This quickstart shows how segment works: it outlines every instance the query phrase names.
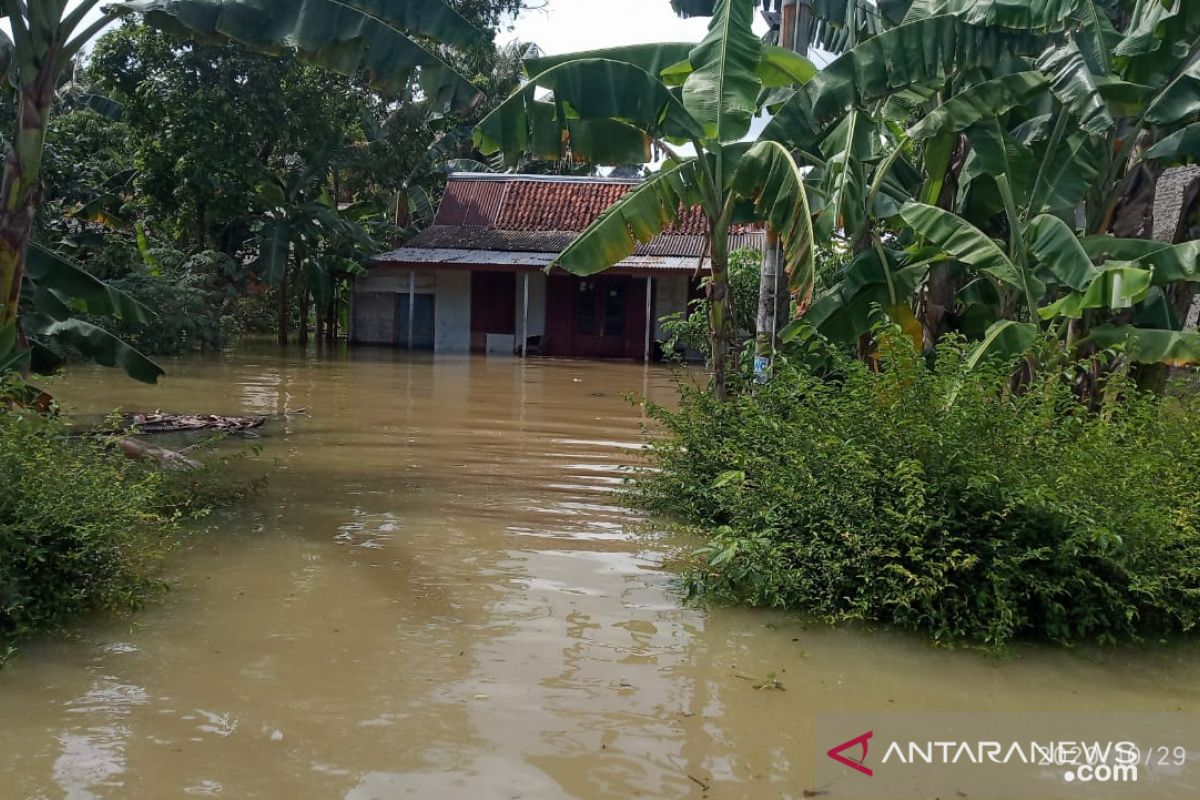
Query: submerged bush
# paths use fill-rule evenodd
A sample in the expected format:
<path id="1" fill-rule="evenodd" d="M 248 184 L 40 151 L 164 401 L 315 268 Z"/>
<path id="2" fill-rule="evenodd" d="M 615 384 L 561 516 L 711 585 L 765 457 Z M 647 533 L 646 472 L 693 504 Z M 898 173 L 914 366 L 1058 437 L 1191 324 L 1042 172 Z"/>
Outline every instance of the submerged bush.
<path id="1" fill-rule="evenodd" d="M 163 509 L 160 474 L 125 459 L 118 450 L 95 438 L 69 438 L 63 424 L 52 419 L 20 415 L 0 409 L 0 661 L 14 642 L 33 633 L 58 629 L 83 613 L 100 610 L 130 610 L 158 588 L 153 569 L 173 540 L 176 526 L 172 513 Z"/>
<path id="2" fill-rule="evenodd" d="M 769 385 L 722 405 L 700 391 L 684 390 L 680 411 L 653 409 L 663 429 L 650 448 L 651 468 L 641 473 L 635 495 L 647 507 L 706 530 L 711 540 L 685 572 L 690 592 L 719 601 L 799 609 L 830 621 L 875 620 L 924 632 L 938 642 L 968 641 L 1000 646 L 1020 637 L 1076 642 L 1162 637 L 1194 630 L 1200 618 L 1200 404 L 1193 398 L 1162 399 L 1140 394 L 1114 377 L 1102 408 L 1089 408 L 1072 393 L 1070 372 L 1044 373 L 1014 391 L 1006 365 L 967 366 L 962 345 L 951 340 L 940 347 L 932 367 L 903 340 L 888 336 L 874 369 L 851 359 L 837 360 L 832 378 L 786 369 Z"/>

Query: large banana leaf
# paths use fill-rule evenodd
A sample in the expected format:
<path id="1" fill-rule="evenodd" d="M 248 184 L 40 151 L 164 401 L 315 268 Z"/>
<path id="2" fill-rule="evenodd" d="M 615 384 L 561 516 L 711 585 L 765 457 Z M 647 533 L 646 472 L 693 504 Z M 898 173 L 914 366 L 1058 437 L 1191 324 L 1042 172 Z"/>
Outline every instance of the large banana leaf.
<path id="1" fill-rule="evenodd" d="M 749 132 L 752 118 L 758 113 L 758 99 L 763 83 L 757 72 L 764 46 L 753 30 L 753 3 L 749 0 L 716 0 L 713 17 L 706 37 L 690 54 L 688 59 L 693 69 L 683 85 L 682 98 L 685 107 L 703 128 L 706 140 L 727 143 L 739 142 Z"/>
<path id="2" fill-rule="evenodd" d="M 910 23 L 888 30 L 848 51 L 827 66 L 791 100 L 784 104 L 767 128 L 764 136 L 773 140 L 805 146 L 815 144 L 852 108 L 865 108 L 890 95 L 916 87 L 936 87 L 944 84 L 948 78 L 969 69 L 994 65 L 1011 54 L 1034 54 L 1041 50 L 1037 37 L 967 24 L 952 16 L 939 16 Z"/>
<path id="3" fill-rule="evenodd" d="M 1081 242 L 1093 261 L 1106 261 L 1111 260 L 1133 263 L 1142 268 L 1152 270 L 1154 274 L 1153 282 L 1157 287 L 1180 282 L 1200 282 L 1200 241 L 1193 241 L 1171 246 L 1154 240 L 1116 238 L 1105 235 L 1085 237 Z"/>
<path id="4" fill-rule="evenodd" d="M 1200 160 L 1200 123 L 1193 123 L 1171 134 L 1147 150 L 1144 156 L 1146 160 L 1160 160 L 1179 163 L 1191 163 Z"/>
<path id="5" fill-rule="evenodd" d="M 1062 31 L 1077 9 L 1079 0 L 913 0 L 904 19 L 905 23 L 921 20 L 940 15 L 955 15 L 968 23 L 1020 30 L 1053 31 Z"/>
<path id="6" fill-rule="evenodd" d="M 1029 352 L 1036 341 L 1039 330 L 1037 324 L 1003 320 L 992 325 L 985 334 L 983 341 L 974 348 L 966 362 L 967 369 L 972 370 L 988 359 L 1011 359 Z"/>
<path id="7" fill-rule="evenodd" d="M 812 19 L 807 45 L 832 53 L 840 53 L 883 31 L 883 23 L 878 10 L 870 0 L 809 0 Z M 672 5 L 679 14 L 686 17 L 713 16 L 717 0 L 671 0 Z M 761 5 L 767 9 L 779 10 L 779 0 L 762 0 Z M 897 0 L 887 0 L 882 5 L 894 5 Z"/>
<path id="8" fill-rule="evenodd" d="M 98 327 L 78 319 L 54 320 L 39 314 L 28 314 L 23 317 L 23 323 L 32 338 L 73 348 L 89 360 L 104 366 L 123 369 L 129 376 L 144 383 L 155 384 L 164 373 L 162 368 L 127 343 Z"/>
<path id="9" fill-rule="evenodd" d="M 1033 220 L 1026 228 L 1026 237 L 1029 250 L 1035 258 L 1055 280 L 1077 291 L 1085 291 L 1095 284 L 1098 272 L 1086 250 L 1073 230 L 1060 219 L 1051 215 L 1041 215 Z"/>
<path id="10" fill-rule="evenodd" d="M 528 76 L 536 76 L 553 68 L 571 61 L 597 59 L 616 61 L 632 64 L 641 68 L 653 76 L 660 76 L 666 69 L 686 60 L 695 46 L 693 42 L 645 44 L 580 52 L 576 52 L 553 56 L 541 56 L 524 60 L 524 66 Z"/>
<path id="11" fill-rule="evenodd" d="M 1055 96 L 1072 115 L 1079 120 L 1081 128 L 1088 133 L 1097 136 L 1104 135 L 1116 125 L 1109 112 L 1108 105 L 1079 47 L 1072 41 L 1058 47 L 1050 49 L 1040 57 L 1037 63 L 1038 68 L 1051 77 L 1051 90 Z"/>
<path id="12" fill-rule="evenodd" d="M 1036 279 L 1024 274 L 1022 269 L 1015 264 L 998 244 L 977 228 L 965 220 L 952 213 L 930 205 L 919 203 L 908 203 L 901 210 L 901 216 L 915 232 L 955 259 L 993 277 L 1001 282 L 1037 297 L 1044 293 L 1046 287 L 1037 285 Z"/>
<path id="13" fill-rule="evenodd" d="M 555 264 L 576 275 L 586 276 L 605 271 L 635 253 L 639 243 L 648 243 L 679 220 L 681 209 L 694 207 L 699 200 L 697 187 L 702 183 L 697 159 L 690 159 L 665 169 L 634 188 L 601 215 L 556 259 Z"/>
<path id="14" fill-rule="evenodd" d="M 404 92 L 414 71 L 420 69 L 422 89 L 433 102 L 456 111 L 475 106 L 483 95 L 436 53 L 409 35 L 431 38 L 449 45 L 467 46 L 486 43 L 487 35 L 473 27 L 442 0 L 132 0 L 108 6 L 111 13 L 140 13 L 148 24 L 173 34 L 215 44 L 235 42 L 248 49 L 271 54 L 294 52 L 299 59 L 346 75 L 365 74 L 374 86 L 388 93 Z"/>
<path id="15" fill-rule="evenodd" d="M 756 214 L 778 234 L 782 243 L 786 266 L 793 292 L 800 298 L 802 307 L 809 301 L 815 281 L 815 252 L 812 216 L 803 176 L 789 151 L 779 143 L 764 141 L 756 144 L 741 157 L 734 182 L 734 191 L 740 197 L 754 202 Z"/>
<path id="16" fill-rule="evenodd" d="M 849 345 L 869 331 L 878 320 L 878 312 L 882 310 L 898 321 L 912 315 L 906 301 L 929 274 L 928 264 L 897 268 L 901 255 L 884 248 L 872 248 L 859 254 L 844 268 L 841 282 L 817 300 L 803 318 L 788 325 L 780 335 L 785 341 L 789 341 L 807 327 L 813 328 L 830 340 Z M 879 259 L 882 254 L 886 259 L 886 264 Z"/>
<path id="17" fill-rule="evenodd" d="M 872 126 L 865 112 L 851 111 L 822 145 L 822 151 L 829 154 L 823 170 L 821 188 L 825 201 L 818 217 L 818 225 L 822 238 L 827 238 L 836 230 L 843 230 L 851 238 L 865 225 L 867 185 L 865 162 L 871 157 L 870 135 Z"/>
<path id="18" fill-rule="evenodd" d="M 147 323 L 156 315 L 130 296 L 97 279 L 67 257 L 35 243 L 29 249 L 27 259 L 27 274 L 36 286 L 51 291 L 58 297 L 68 302 L 75 301 L 81 304 L 86 312 L 100 316 L 109 316 L 131 323 Z"/>
<path id="19" fill-rule="evenodd" d="M 617 120 L 637 128 L 652 137 L 686 140 L 702 139 L 705 131 L 670 90 L 660 81 L 636 65 L 601 59 L 589 59 L 564 63 L 536 76 L 483 119 L 474 132 L 476 146 L 485 156 L 502 152 L 510 164 L 529 151 L 539 122 L 551 125 L 551 141 L 558 132 L 568 128 L 569 120 L 539 115 L 539 108 L 554 112 L 555 106 L 536 100 L 539 89 L 553 90 L 555 99 L 574 120 Z M 555 148 L 562 148 L 560 136 Z"/>
<path id="20" fill-rule="evenodd" d="M 1040 71 L 1025 71 L 1004 76 L 973 85 L 954 95 L 909 129 L 909 135 L 915 139 L 932 138 L 946 132 L 958 133 L 982 121 L 1000 117 L 1044 91 L 1049 84 L 1047 77 Z"/>
<path id="21" fill-rule="evenodd" d="M 267 220 L 259 237 L 259 255 L 256 268 L 259 277 L 269 285 L 278 286 L 282 284 L 288 265 L 291 243 L 291 227 L 289 222 L 282 218 L 273 218 Z"/>
<path id="22" fill-rule="evenodd" d="M 1086 291 L 1072 293 L 1053 304 L 1039 309 L 1039 315 L 1046 320 L 1062 317 L 1074 319 L 1080 319 L 1086 310 L 1097 309 L 1125 310 L 1144 300 L 1151 289 L 1152 271 L 1135 268 L 1119 262 L 1112 262 L 1099 272 Z"/>
<path id="23" fill-rule="evenodd" d="M 1038 164 L 1037 156 L 1032 149 L 1004 131 L 997 118 L 982 121 L 970 129 L 967 135 L 973 148 L 960 179 L 960 203 L 966 195 L 975 179 L 981 175 L 999 176 L 1006 174 L 1015 200 L 1020 206 L 1027 204 L 1030 191 L 1034 182 Z"/>
<path id="24" fill-rule="evenodd" d="M 1031 192 L 1030 209 L 1031 214 L 1050 213 L 1072 213 L 1081 202 L 1099 173 L 1099 166 L 1102 162 L 1102 153 L 1094 138 L 1077 132 L 1057 140 L 1056 146 L 1048 148 L 1043 157 L 1043 162 Z"/>
<path id="25" fill-rule="evenodd" d="M 1152 101 L 1145 115 L 1146 122 L 1153 125 L 1164 126 L 1172 125 L 1200 114 L 1200 61 L 1194 61 Z"/>
<path id="26" fill-rule="evenodd" d="M 1094 328 L 1086 341 L 1102 348 L 1120 347 L 1132 362 L 1151 364 L 1165 364 L 1182 367 L 1200 363 L 1200 334 L 1174 331 L 1136 328 L 1131 326 L 1113 325 Z"/>

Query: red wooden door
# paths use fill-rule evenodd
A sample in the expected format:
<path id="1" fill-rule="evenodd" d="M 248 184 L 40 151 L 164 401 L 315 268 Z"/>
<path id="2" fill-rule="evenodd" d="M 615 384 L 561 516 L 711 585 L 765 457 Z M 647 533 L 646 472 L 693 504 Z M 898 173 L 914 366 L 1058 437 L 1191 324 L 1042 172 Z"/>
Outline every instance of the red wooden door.
<path id="1" fill-rule="evenodd" d="M 625 277 L 598 277 L 578 280 L 574 298 L 573 352 L 575 356 L 587 358 L 622 358 L 626 356 L 626 346 L 630 323 L 628 310 L 630 297 L 630 280 Z"/>

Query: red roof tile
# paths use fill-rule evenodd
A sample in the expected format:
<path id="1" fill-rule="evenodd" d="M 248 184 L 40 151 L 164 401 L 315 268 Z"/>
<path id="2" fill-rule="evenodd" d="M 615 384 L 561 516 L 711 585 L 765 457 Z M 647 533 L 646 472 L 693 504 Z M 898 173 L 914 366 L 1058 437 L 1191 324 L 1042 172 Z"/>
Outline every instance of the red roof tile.
<path id="1" fill-rule="evenodd" d="M 639 183 L 635 181 L 589 178 L 551 178 L 536 176 L 486 176 L 456 175 L 450 180 L 435 223 L 439 226 L 475 227 L 520 233 L 547 232 L 577 233 L 583 231 L 605 211 Z M 691 209 L 667 235 L 703 236 L 707 226 L 700 209 Z M 744 226 L 733 232 L 742 234 L 748 230 Z"/>

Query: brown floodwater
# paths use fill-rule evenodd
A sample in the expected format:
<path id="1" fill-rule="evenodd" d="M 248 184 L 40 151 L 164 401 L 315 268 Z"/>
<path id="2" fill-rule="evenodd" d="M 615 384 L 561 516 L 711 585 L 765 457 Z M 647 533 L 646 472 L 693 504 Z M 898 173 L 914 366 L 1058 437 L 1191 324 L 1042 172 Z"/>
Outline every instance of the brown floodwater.
<path id="1" fill-rule="evenodd" d="M 1007 659 L 930 648 L 919 638 L 883 631 L 825 629 L 784 613 L 686 608 L 662 563 L 668 543 L 645 533 L 645 520 L 619 504 L 625 466 L 638 462 L 643 414 L 626 393 L 672 402 L 671 372 L 629 364 L 426 358 L 371 352 L 318 356 L 253 350 L 217 358 L 174 361 L 161 387 L 142 387 L 110 371 L 79 369 L 54 389 L 70 408 L 83 414 L 125 409 L 292 415 L 272 422 L 260 444 L 280 464 L 264 494 L 245 507 L 203 521 L 168 565 L 174 588 L 163 601 L 128 619 L 90 621 L 76 640 L 35 643 L 0 675 L 0 798 L 404 798 L 798 798 L 817 788 L 847 798 L 836 786 L 816 786 L 815 755 L 828 746 L 812 728 L 816 714 L 839 711 L 1200 711 L 1200 664 L 1194 648 L 1094 651 L 1028 648 Z"/>

